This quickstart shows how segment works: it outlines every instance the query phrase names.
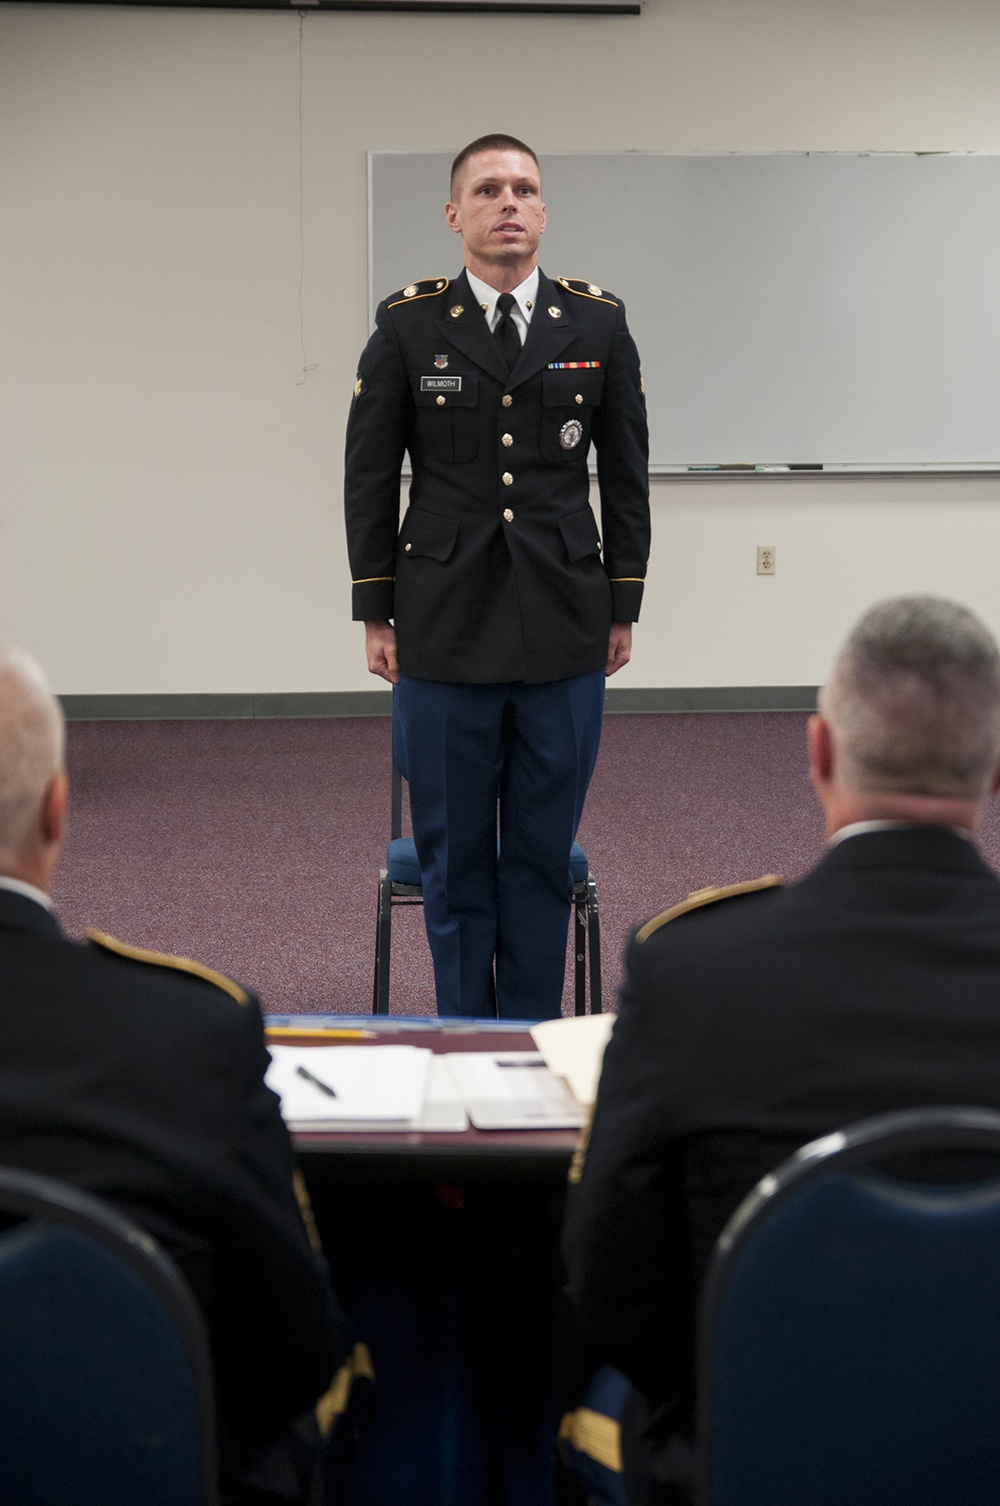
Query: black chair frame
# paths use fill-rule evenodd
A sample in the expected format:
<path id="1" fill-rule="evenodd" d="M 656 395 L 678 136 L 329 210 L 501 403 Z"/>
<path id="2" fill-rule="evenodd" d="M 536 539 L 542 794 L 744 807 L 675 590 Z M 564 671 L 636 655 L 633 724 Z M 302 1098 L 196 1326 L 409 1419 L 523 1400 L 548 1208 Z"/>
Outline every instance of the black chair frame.
<path id="1" fill-rule="evenodd" d="M 575 883 L 573 890 L 575 1015 L 586 1015 L 588 995 L 588 972 L 590 1013 L 602 1013 L 600 933 L 598 896 L 594 875 L 588 870 L 586 878 Z M 372 1013 L 376 1015 L 389 1015 L 392 909 L 397 906 L 423 905 L 422 887 L 393 881 L 385 867 L 380 871 L 377 904 Z M 391 786 L 391 841 L 402 837 L 402 774 L 393 759 Z"/>

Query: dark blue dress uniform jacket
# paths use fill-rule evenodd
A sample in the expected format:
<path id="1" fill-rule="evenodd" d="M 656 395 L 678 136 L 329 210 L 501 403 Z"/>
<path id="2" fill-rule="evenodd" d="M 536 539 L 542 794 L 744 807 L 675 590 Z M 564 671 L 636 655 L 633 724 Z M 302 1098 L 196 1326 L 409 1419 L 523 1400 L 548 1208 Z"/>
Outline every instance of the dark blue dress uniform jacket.
<path id="1" fill-rule="evenodd" d="M 267 1056 L 258 1002 L 237 985 L 80 944 L 64 937 L 53 915 L 31 899 L 0 888 L 0 1162 L 66 1181 L 110 1202 L 155 1237 L 182 1268 L 204 1312 L 212 1351 L 223 1469 L 239 1471 L 245 1450 L 264 1443 L 317 1400 L 344 1357 L 348 1334 L 320 1257 L 312 1250 L 293 1187 L 294 1158 L 275 1095 L 263 1084 Z"/>
<path id="2" fill-rule="evenodd" d="M 618 1019 L 605 1054 L 589 1144 L 570 1191 L 565 1240 L 571 1294 L 601 1350 L 636 1386 L 622 1420 L 626 1475 L 634 1503 L 687 1500 L 682 1483 L 691 1460 L 695 1303 L 717 1239 L 729 1217 L 758 1180 L 807 1142 L 877 1113 L 922 1106 L 966 1104 L 1000 1108 L 1000 881 L 969 841 L 943 827 L 916 827 L 854 835 L 836 845 L 802 881 L 781 889 L 764 881 L 721 891 L 722 903 L 705 903 L 709 890 L 640 929 L 630 944 Z"/>
<path id="3" fill-rule="evenodd" d="M 348 429 L 345 497 L 355 620 L 394 619 L 402 673 L 419 678 L 463 683 L 542 682 L 593 672 L 605 663 L 611 622 L 637 618 L 649 546 L 647 426 L 638 357 L 619 299 L 587 283 L 541 276 L 527 338 L 510 374 L 464 273 L 454 282 L 441 278 L 414 284 L 380 304 L 374 332 L 361 358 Z M 590 509 L 587 457 L 596 445 L 603 530 Z M 414 470 L 408 510 L 399 528 L 399 472 L 407 450 Z"/>

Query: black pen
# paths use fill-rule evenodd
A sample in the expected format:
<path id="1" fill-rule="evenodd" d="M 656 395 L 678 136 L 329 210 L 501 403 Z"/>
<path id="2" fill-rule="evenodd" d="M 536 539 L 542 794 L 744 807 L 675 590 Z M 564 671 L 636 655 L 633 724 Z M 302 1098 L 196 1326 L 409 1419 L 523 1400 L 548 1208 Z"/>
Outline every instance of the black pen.
<path id="1" fill-rule="evenodd" d="M 327 1083 L 318 1078 L 302 1065 L 296 1067 L 297 1074 L 310 1082 L 328 1096 L 335 1098 L 338 1096 L 335 1089 Z"/>

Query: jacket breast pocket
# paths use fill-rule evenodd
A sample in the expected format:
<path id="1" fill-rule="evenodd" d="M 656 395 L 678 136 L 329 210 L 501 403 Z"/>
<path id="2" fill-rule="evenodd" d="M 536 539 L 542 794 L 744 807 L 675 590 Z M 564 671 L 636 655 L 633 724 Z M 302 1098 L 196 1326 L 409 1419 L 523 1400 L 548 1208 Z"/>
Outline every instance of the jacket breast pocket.
<path id="1" fill-rule="evenodd" d="M 572 462 L 584 459 L 589 448 L 591 421 L 594 408 L 599 404 L 603 387 L 603 372 L 599 370 L 544 370 L 542 374 L 542 424 L 541 445 L 543 457 L 550 462 Z"/>
<path id="2" fill-rule="evenodd" d="M 443 373 L 411 373 L 411 379 L 419 440 L 428 457 L 447 463 L 466 464 L 476 460 L 478 452 L 477 406 L 478 392 L 478 374 L 474 372 Z"/>
<path id="3" fill-rule="evenodd" d="M 406 558 L 428 558 L 445 564 L 454 552 L 458 540 L 459 524 L 456 520 L 412 507 L 405 514 L 398 538 L 397 552 Z"/>
<path id="4" fill-rule="evenodd" d="M 596 519 L 591 509 L 588 507 L 559 519 L 558 524 L 569 562 L 577 562 L 588 557 L 598 557 L 600 552 L 601 542 Z"/>

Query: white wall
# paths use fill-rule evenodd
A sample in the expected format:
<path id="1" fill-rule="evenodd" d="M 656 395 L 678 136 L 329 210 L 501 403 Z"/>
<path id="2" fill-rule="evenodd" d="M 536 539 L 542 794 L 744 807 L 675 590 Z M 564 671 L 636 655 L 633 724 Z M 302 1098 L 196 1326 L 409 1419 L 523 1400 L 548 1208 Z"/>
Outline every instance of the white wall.
<path id="1" fill-rule="evenodd" d="M 455 148 L 486 129 L 511 129 L 542 151 L 1000 150 L 1000 7 L 987 0 L 648 0 L 641 18 L 241 13 L 2 5 L 0 20 L 0 635 L 32 645 L 64 693 L 339 690 L 376 688 L 362 667 L 360 632 L 349 623 L 349 584 L 339 511 L 343 428 L 357 354 L 367 337 L 366 150 Z M 999 631 L 1000 481 L 933 479 L 897 481 L 772 481 L 657 484 L 649 587 L 634 662 L 616 683 L 640 686 L 816 683 L 844 626 L 868 600 L 897 590 L 932 589 L 967 600 Z M 777 576 L 755 576 L 755 544 L 777 545 Z"/>

